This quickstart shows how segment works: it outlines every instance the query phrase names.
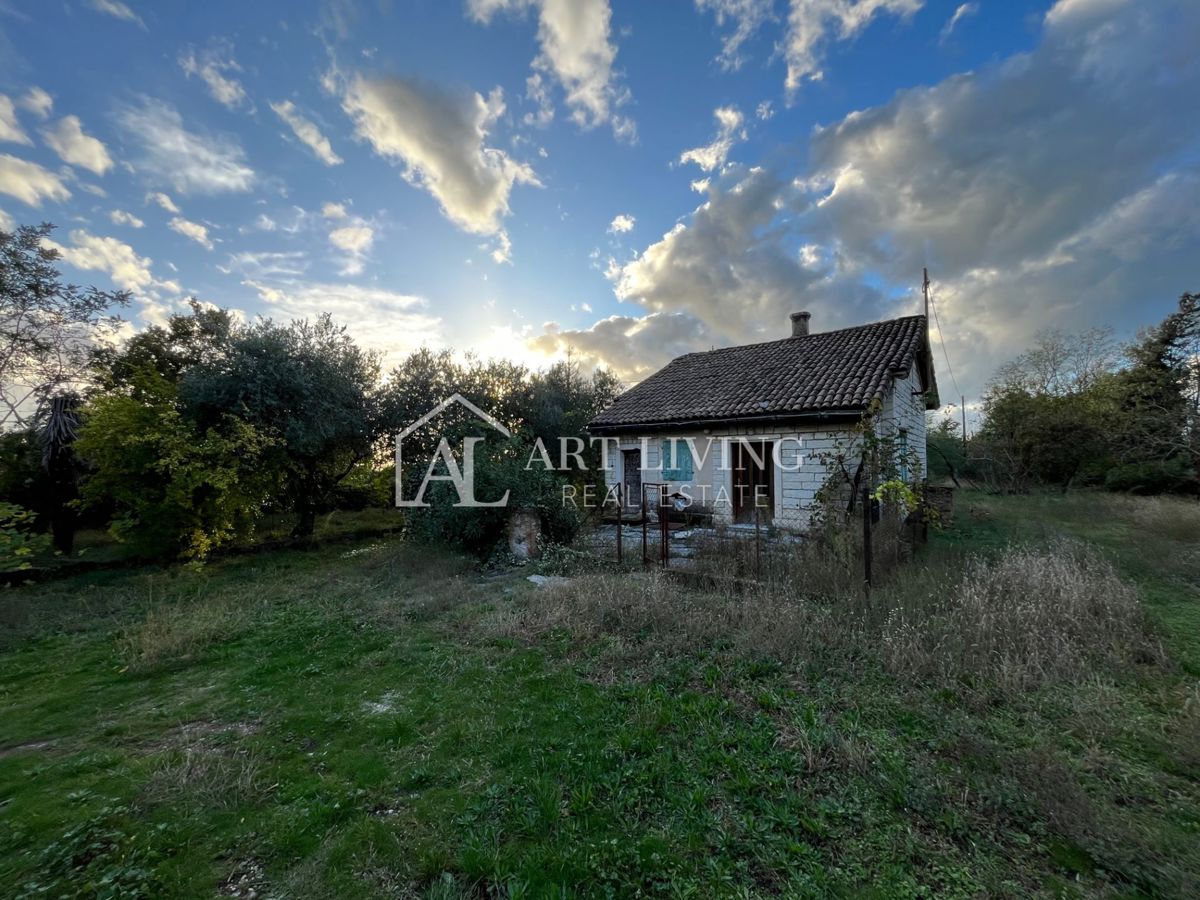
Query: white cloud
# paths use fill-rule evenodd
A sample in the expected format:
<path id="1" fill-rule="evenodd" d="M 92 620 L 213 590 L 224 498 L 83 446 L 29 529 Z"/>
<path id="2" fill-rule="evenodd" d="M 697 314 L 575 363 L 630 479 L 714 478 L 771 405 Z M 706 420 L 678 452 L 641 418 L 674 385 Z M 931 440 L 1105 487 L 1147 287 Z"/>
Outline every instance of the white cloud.
<path id="1" fill-rule="evenodd" d="M 386 290 L 342 283 L 321 283 L 290 279 L 271 281 L 248 279 L 244 283 L 256 291 L 267 306 L 266 314 L 281 320 L 312 319 L 328 311 L 336 321 L 345 325 L 360 345 L 383 353 L 385 365 L 394 365 L 409 353 L 423 346 L 444 345 L 440 319 L 428 313 L 428 302 L 422 297 Z"/>
<path id="2" fill-rule="evenodd" d="M 509 157 L 505 152 L 485 145 L 491 124 L 504 110 L 501 90 L 495 88 L 486 101 L 479 93 L 455 94 L 424 81 L 395 78 L 366 79 L 356 76 L 346 86 L 341 105 L 355 123 L 357 133 L 380 155 L 403 163 L 403 176 L 409 183 L 430 192 L 450 220 L 469 233 L 494 236 L 502 248 L 508 242 L 500 221 L 509 213 L 509 195 L 515 184 L 539 184 L 532 168 Z"/>
<path id="3" fill-rule="evenodd" d="M 136 229 L 140 229 L 144 227 L 144 221 L 132 214 L 122 210 L 116 209 L 109 212 L 110 220 L 115 224 L 131 226 Z"/>
<path id="4" fill-rule="evenodd" d="M 536 105 L 536 112 L 526 113 L 522 121 L 527 125 L 542 127 L 548 126 L 554 119 L 555 111 L 548 86 L 541 72 L 535 72 L 526 79 L 526 97 Z"/>
<path id="5" fill-rule="evenodd" d="M 612 368 L 620 379 L 628 383 L 636 383 L 653 373 L 676 357 L 702 348 L 707 349 L 715 340 L 705 325 L 693 316 L 681 313 L 671 314 L 656 313 L 641 317 L 629 316 L 615 316 L 603 319 L 584 330 L 561 330 L 554 326 L 544 327 L 543 333 L 526 340 L 527 347 L 546 358 L 562 358 L 569 348 L 575 360 L 584 366 L 606 365 Z"/>
<path id="6" fill-rule="evenodd" d="M 806 82 L 819 80 L 824 76 L 823 66 L 824 52 L 831 35 L 842 41 L 852 40 L 880 14 L 888 14 L 903 18 L 910 17 L 923 7 L 924 0 L 791 0 L 783 52 L 787 70 L 785 86 L 790 97 Z"/>
<path id="7" fill-rule="evenodd" d="M 64 201 L 70 197 L 71 193 L 59 175 L 43 168 L 38 164 L 0 153 L 0 193 L 8 194 L 31 206 L 38 207 L 42 200 Z"/>
<path id="8" fill-rule="evenodd" d="M 209 236 L 207 226 L 179 217 L 173 217 L 168 224 L 171 229 L 197 243 L 209 250 L 213 250 L 213 242 Z"/>
<path id="9" fill-rule="evenodd" d="M 300 251 L 242 251 L 229 255 L 228 265 L 217 265 L 217 270 L 226 275 L 237 273 L 249 280 L 280 279 L 289 279 L 301 277 L 308 268 L 308 254 Z"/>
<path id="10" fill-rule="evenodd" d="M 42 88 L 34 86 L 20 99 L 19 105 L 31 112 L 40 119 L 46 119 L 52 111 L 54 102 L 52 96 Z"/>
<path id="11" fill-rule="evenodd" d="M 553 75 L 564 90 L 572 121 L 585 129 L 611 122 L 616 137 L 632 141 L 636 139 L 636 127 L 632 120 L 615 114 L 615 110 L 628 101 L 630 91 L 619 84 L 613 69 L 617 49 L 611 41 L 611 10 L 608 0 L 468 0 L 468 8 L 472 18 L 481 23 L 487 24 L 497 11 L 521 13 L 530 8 L 537 9 L 540 53 L 533 62 L 534 74 Z M 544 105 L 550 103 L 548 97 L 539 98 L 536 91 L 531 90 L 531 98 L 539 103 L 538 119 L 550 120 Z"/>
<path id="12" fill-rule="evenodd" d="M 348 215 L 345 207 L 343 203 L 326 202 L 321 209 L 321 214 L 324 218 L 332 220 L 344 219 Z"/>
<path id="13" fill-rule="evenodd" d="M 774 18 L 774 0 L 695 0 L 697 10 L 714 12 L 717 26 L 724 27 L 729 23 L 733 29 L 725 35 L 722 41 L 722 49 L 717 59 L 722 68 L 728 71 L 737 71 L 745 60 L 741 53 L 742 45 L 766 23 Z"/>
<path id="14" fill-rule="evenodd" d="M 131 139 L 142 145 L 143 154 L 135 163 L 136 172 L 158 182 L 171 185 L 179 193 L 210 194 L 247 191 L 255 184 L 255 172 L 246 164 L 244 151 L 234 140 L 220 136 L 199 134 L 185 129 L 180 112 L 165 102 L 143 97 L 140 106 L 126 106 L 118 113 L 118 122 Z"/>
<path id="15" fill-rule="evenodd" d="M 538 342 L 591 352 L 630 377 L 664 356 L 642 330 L 661 329 L 675 344 L 670 352 L 786 335 L 786 313 L 801 307 L 814 311 L 813 327 L 822 330 L 917 311 L 921 267 L 929 264 L 947 350 L 964 391 L 976 395 L 998 363 L 1020 351 L 1039 329 L 1052 325 L 1070 331 L 1109 321 L 1128 332 L 1165 314 L 1195 277 L 1195 235 L 1200 234 L 1200 165 L 1190 153 L 1200 140 L 1200 121 L 1179 115 L 1200 92 L 1200 68 L 1189 36 L 1200 30 L 1200 7 L 1172 0 L 1165 14 L 1152 16 L 1135 0 L 1062 0 L 1046 15 L 1040 42 L 1033 50 L 930 86 L 901 91 L 885 104 L 857 112 L 818 132 L 800 156 L 807 168 L 792 178 L 793 159 L 754 169 L 731 165 L 705 187 L 706 199 L 694 212 L 632 259 L 611 264 L 607 273 L 618 299 L 640 305 L 645 313 L 540 337 Z"/>
<path id="16" fill-rule="evenodd" d="M 254 107 L 241 83 L 227 73 L 241 71 L 241 67 L 232 57 L 230 48 L 224 44 L 217 44 L 198 53 L 192 47 L 179 57 L 179 65 L 188 77 L 197 76 L 206 84 L 212 97 L 227 108 L 233 110 L 246 107 L 252 112 Z"/>
<path id="17" fill-rule="evenodd" d="M 152 260 L 138 255 L 131 246 L 111 237 L 100 237 L 81 229 L 70 231 L 70 246 L 65 246 L 51 240 L 44 241 L 46 245 L 58 250 L 64 261 L 77 268 L 107 273 L 118 288 L 138 293 L 153 289 L 162 289 L 174 293 L 179 293 L 179 286 L 173 282 L 156 280 L 151 271 Z"/>
<path id="18" fill-rule="evenodd" d="M 362 273 L 365 257 L 369 252 L 374 240 L 374 229 L 364 222 L 335 229 L 329 233 L 329 241 L 337 248 L 346 252 L 347 256 L 341 271 L 341 275 L 356 275 Z"/>
<path id="19" fill-rule="evenodd" d="M 291 100 L 270 104 L 271 108 L 291 129 L 295 136 L 311 150 L 321 162 L 328 166 L 340 165 L 343 161 L 334 151 L 329 141 L 312 121 L 301 114 Z"/>
<path id="20" fill-rule="evenodd" d="M 7 142 L 25 145 L 32 145 L 32 141 L 21 126 L 17 118 L 13 101 L 6 95 L 0 93 L 0 142 Z"/>
<path id="21" fill-rule="evenodd" d="M 706 171 L 710 172 L 723 166 L 734 144 L 740 140 L 746 140 L 746 133 L 743 127 L 744 119 L 742 113 L 734 106 L 716 108 L 713 115 L 718 124 L 718 132 L 711 144 L 682 152 L 679 160 L 679 164 L 694 163 Z"/>
<path id="22" fill-rule="evenodd" d="M 42 129 L 42 135 L 48 146 L 55 151 L 64 162 L 86 169 L 98 175 L 104 175 L 114 164 L 104 144 L 96 138 L 84 133 L 80 119 L 73 115 L 68 115 L 53 125 Z"/>
<path id="23" fill-rule="evenodd" d="M 179 214 L 180 210 L 171 197 L 164 193 L 160 192 L 151 192 L 146 195 L 145 203 L 154 203 L 170 214 Z"/>
<path id="24" fill-rule="evenodd" d="M 11 232 L 15 230 L 17 226 L 17 224 L 14 218 L 2 209 L 0 209 L 0 230 Z"/>
<path id="25" fill-rule="evenodd" d="M 756 115 L 759 120 L 764 121 L 769 121 L 775 114 L 771 100 L 764 100 L 759 103 L 756 108 Z"/>
<path id="26" fill-rule="evenodd" d="M 620 214 L 613 218 L 608 228 L 608 232 L 613 234 L 630 232 L 634 228 L 636 221 L 635 216 L 624 214 Z"/>
<path id="27" fill-rule="evenodd" d="M 944 44 L 952 35 L 956 27 L 962 20 L 978 13 L 979 9 L 979 2 L 966 2 L 958 6 L 950 18 L 946 22 L 939 35 L 939 43 Z"/>
<path id="28" fill-rule="evenodd" d="M 118 0 L 87 0 L 87 5 L 95 11 L 118 19 L 136 24 L 144 30 L 146 26 L 142 19 L 125 3 Z"/>
<path id="29" fill-rule="evenodd" d="M 634 302 L 655 313 L 687 313 L 705 324 L 705 334 L 726 340 L 747 341 L 779 334 L 800 293 L 818 284 L 820 273 L 810 271 L 781 244 L 773 227 L 780 213 L 778 202 L 788 184 L 767 169 L 732 167 L 719 184 L 710 187 L 708 199 L 695 210 L 687 223 L 680 222 L 630 261 L 611 265 L 607 273 L 618 299 Z M 853 322 L 854 310 L 846 308 L 841 314 Z"/>

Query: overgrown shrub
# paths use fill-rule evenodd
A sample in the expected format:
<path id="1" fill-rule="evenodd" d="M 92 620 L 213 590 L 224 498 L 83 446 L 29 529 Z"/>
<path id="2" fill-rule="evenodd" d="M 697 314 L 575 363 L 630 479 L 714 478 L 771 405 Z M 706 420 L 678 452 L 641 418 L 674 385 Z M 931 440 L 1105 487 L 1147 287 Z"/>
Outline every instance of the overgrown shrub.
<path id="1" fill-rule="evenodd" d="M 130 542 L 140 555 L 148 557 L 180 556 L 200 561 L 217 548 L 249 532 L 267 500 L 277 487 L 277 471 L 258 464 L 273 440 L 234 416 L 225 416 L 220 425 L 201 430 L 188 421 L 169 403 L 141 403 L 128 396 L 100 396 L 89 408 L 75 451 L 93 467 L 82 491 L 85 503 L 111 503 L 116 510 L 110 529 L 117 539 Z"/>
<path id="2" fill-rule="evenodd" d="M 1195 475 L 1187 461 L 1181 458 L 1166 460 L 1142 461 L 1117 466 L 1108 470 L 1104 479 L 1104 486 L 1109 490 L 1136 494 L 1195 493 Z"/>
<path id="3" fill-rule="evenodd" d="M 12 572 L 31 568 L 33 557 L 40 553 L 45 552 L 50 549 L 50 539 L 48 535 L 33 533 L 34 513 L 13 504 L 0 501 L 0 572 Z"/>
<path id="4" fill-rule="evenodd" d="M 508 494 L 505 506 L 480 507 L 458 506 L 459 498 L 454 485 L 446 481 L 431 481 L 422 499 L 429 506 L 407 509 L 407 520 L 414 536 L 425 541 L 458 546 L 484 556 L 489 555 L 503 538 L 508 520 L 513 511 L 521 508 L 537 510 L 541 518 L 543 538 L 548 542 L 569 544 L 582 523 L 581 511 L 571 504 L 563 502 L 563 487 L 569 483 L 563 475 L 539 465 L 527 466 L 532 448 L 517 436 L 505 442 L 481 442 L 474 449 L 474 497 L 481 503 L 493 502 Z M 427 471 L 418 465 L 410 477 L 414 485 L 406 490 L 406 498 L 414 498 L 420 481 Z M 440 462 L 438 472 L 445 472 Z"/>

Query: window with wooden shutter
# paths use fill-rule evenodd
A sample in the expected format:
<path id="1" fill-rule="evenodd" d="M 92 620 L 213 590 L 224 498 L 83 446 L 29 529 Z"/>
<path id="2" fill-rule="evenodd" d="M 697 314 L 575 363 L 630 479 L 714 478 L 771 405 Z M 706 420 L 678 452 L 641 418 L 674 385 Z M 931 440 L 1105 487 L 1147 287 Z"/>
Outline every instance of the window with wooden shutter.
<path id="1" fill-rule="evenodd" d="M 688 482 L 694 478 L 693 460 L 690 448 L 686 441 L 681 439 L 664 439 L 662 443 L 663 477 L 665 481 Z"/>

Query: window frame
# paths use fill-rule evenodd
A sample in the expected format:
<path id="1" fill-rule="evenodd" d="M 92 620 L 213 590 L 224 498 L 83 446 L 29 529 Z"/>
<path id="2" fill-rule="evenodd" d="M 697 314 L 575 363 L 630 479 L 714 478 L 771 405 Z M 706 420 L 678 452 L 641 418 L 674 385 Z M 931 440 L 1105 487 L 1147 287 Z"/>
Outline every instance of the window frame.
<path id="1" fill-rule="evenodd" d="M 663 480 L 669 482 L 691 482 L 695 476 L 695 467 L 690 445 L 685 438 L 662 438 L 660 448 Z M 686 460 L 686 465 L 680 465 L 681 455 Z"/>

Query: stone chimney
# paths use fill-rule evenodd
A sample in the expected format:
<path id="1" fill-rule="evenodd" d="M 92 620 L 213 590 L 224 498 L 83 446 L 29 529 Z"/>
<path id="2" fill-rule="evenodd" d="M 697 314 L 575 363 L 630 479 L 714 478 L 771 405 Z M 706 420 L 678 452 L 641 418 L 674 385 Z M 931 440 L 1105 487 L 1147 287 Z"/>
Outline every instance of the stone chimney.
<path id="1" fill-rule="evenodd" d="M 791 337 L 801 337 L 809 335 L 809 325 L 811 313 L 806 311 L 791 313 L 790 317 L 792 330 Z"/>

